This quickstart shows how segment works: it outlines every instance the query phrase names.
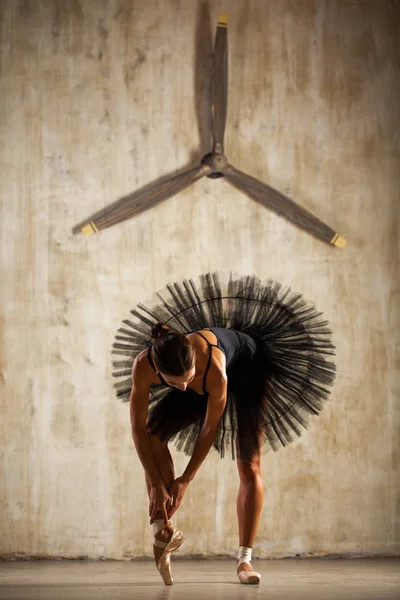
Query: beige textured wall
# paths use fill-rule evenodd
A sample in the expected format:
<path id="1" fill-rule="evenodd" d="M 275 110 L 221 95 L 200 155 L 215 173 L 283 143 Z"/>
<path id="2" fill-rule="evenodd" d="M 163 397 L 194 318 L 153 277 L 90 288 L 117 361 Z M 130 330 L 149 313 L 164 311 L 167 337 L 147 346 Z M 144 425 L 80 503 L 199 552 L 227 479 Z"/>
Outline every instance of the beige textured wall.
<path id="1" fill-rule="evenodd" d="M 219 10 L 229 9 L 230 79 L 226 152 L 231 163 L 287 193 L 340 232 L 350 242 L 344 252 L 327 247 L 256 204 L 221 180 L 203 179 L 192 188 L 135 219 L 89 238 L 71 235 L 71 228 L 87 215 L 156 178 L 199 159 L 205 151 L 197 125 L 195 96 L 201 113 L 207 89 L 207 52 L 209 27 L 207 4 L 188 0 L 3 0 L 0 5 L 1 330 L 0 353 L 0 554 L 129 557 L 150 555 L 151 540 L 142 470 L 131 443 L 127 408 L 113 398 L 109 352 L 115 330 L 137 300 L 145 300 L 168 282 L 215 268 L 277 278 L 313 301 L 332 323 L 337 351 L 338 376 L 330 404 L 298 442 L 263 459 L 266 497 L 255 553 L 263 557 L 317 554 L 400 554 L 399 383 L 399 91 L 398 3 L 381 0 L 210 1 L 209 10 L 213 37 Z M 235 497 L 238 481 L 235 464 L 211 454 L 190 489 L 176 522 L 187 538 L 182 554 L 233 553 L 237 548 Z M 186 461 L 176 455 L 178 474 Z"/>

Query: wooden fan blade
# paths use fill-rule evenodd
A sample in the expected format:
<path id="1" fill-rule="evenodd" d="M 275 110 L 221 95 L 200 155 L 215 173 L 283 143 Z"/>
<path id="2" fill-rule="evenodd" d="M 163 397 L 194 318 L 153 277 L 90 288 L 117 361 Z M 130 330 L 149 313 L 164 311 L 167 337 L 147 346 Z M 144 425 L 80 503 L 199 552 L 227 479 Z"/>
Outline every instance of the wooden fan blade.
<path id="1" fill-rule="evenodd" d="M 200 149 L 203 155 L 210 152 L 212 141 L 212 91 L 214 42 L 211 30 L 210 13 L 210 7 L 208 2 L 200 1 L 197 7 L 197 17 L 195 41 L 195 59 L 194 74 L 195 108 L 200 136 L 199 134 Z"/>
<path id="2" fill-rule="evenodd" d="M 213 152 L 224 153 L 224 138 L 227 110 L 228 63 L 228 44 L 227 13 L 220 13 L 218 22 L 216 36 L 214 54 L 213 83 L 212 98 L 213 134 Z"/>
<path id="3" fill-rule="evenodd" d="M 284 195 L 266 184 L 242 172 L 228 164 L 224 172 L 224 177 L 236 187 L 272 210 L 319 239 L 338 247 L 342 248 L 346 245 L 346 241 L 337 233 L 327 225 L 321 221 L 307 210 L 300 206 Z"/>
<path id="4" fill-rule="evenodd" d="M 77 233 L 81 232 L 85 235 L 92 235 L 98 231 L 124 221 L 152 207 L 166 199 L 175 195 L 195 182 L 195 181 L 208 174 L 211 170 L 206 164 L 201 166 L 189 169 L 182 173 L 169 177 L 148 185 L 141 189 L 129 195 L 118 200 L 104 209 L 94 214 L 88 219 L 74 228 L 73 233 Z"/>

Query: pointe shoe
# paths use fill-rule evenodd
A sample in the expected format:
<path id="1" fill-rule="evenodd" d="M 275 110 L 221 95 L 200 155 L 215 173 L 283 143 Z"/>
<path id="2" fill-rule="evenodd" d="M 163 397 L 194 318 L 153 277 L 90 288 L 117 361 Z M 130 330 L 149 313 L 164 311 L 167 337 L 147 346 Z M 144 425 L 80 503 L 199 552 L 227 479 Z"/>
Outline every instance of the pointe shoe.
<path id="1" fill-rule="evenodd" d="M 153 537 L 153 544 L 158 547 L 163 548 L 164 550 L 156 565 L 165 585 L 173 585 L 173 579 L 171 571 L 171 554 L 180 547 L 185 539 L 181 531 L 174 530 L 170 539 L 168 542 L 163 542 Z"/>
<path id="2" fill-rule="evenodd" d="M 237 573 L 239 580 L 242 584 L 259 584 L 261 580 L 261 575 L 257 572 L 253 570 L 250 571 L 246 570 L 242 570 L 237 572 Z M 247 562 L 244 563 L 250 565 L 251 567 L 251 564 Z"/>

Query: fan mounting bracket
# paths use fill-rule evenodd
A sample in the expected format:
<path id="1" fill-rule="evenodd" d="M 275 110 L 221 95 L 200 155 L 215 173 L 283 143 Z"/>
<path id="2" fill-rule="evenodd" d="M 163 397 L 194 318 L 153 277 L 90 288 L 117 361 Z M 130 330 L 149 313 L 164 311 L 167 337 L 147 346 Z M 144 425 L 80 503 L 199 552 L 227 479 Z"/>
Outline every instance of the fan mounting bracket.
<path id="1" fill-rule="evenodd" d="M 206 165 L 213 170 L 206 176 L 210 178 L 220 178 L 224 176 L 223 172 L 228 164 L 226 158 L 223 153 L 218 153 L 210 152 L 203 157 L 201 161 L 201 165 Z"/>

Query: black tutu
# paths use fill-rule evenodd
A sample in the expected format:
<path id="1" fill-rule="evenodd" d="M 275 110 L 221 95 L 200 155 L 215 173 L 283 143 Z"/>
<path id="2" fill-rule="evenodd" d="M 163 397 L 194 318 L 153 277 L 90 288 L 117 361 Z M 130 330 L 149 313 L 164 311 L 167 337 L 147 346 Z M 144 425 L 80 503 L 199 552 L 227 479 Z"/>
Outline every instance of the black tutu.
<path id="1" fill-rule="evenodd" d="M 222 458 L 228 454 L 234 459 L 238 445 L 241 457 L 248 458 L 261 442 L 275 451 L 295 440 L 307 426 L 311 415 L 318 415 L 329 396 L 329 388 L 335 379 L 335 365 L 330 357 L 334 354 L 330 328 L 319 312 L 298 294 L 270 279 L 265 283 L 255 276 L 233 277 L 223 284 L 223 276 L 215 273 L 200 276 L 197 286 L 191 279 L 168 285 L 165 292 L 156 294 L 158 303 L 149 308 L 140 303 L 131 312 L 133 318 L 125 320 L 115 336 L 112 353 L 126 358 L 113 361 L 116 394 L 124 403 L 129 401 L 131 386 L 131 372 L 134 359 L 150 343 L 152 326 L 161 320 L 183 334 L 210 327 L 221 327 L 249 334 L 255 342 L 256 351 L 247 347 L 245 340 L 238 359 L 227 373 L 228 379 L 227 404 L 213 445 Z M 207 398 L 188 388 L 183 392 L 160 384 L 151 385 L 148 423 L 151 431 L 166 440 L 172 439 L 178 448 L 190 456 L 206 414 Z"/>

